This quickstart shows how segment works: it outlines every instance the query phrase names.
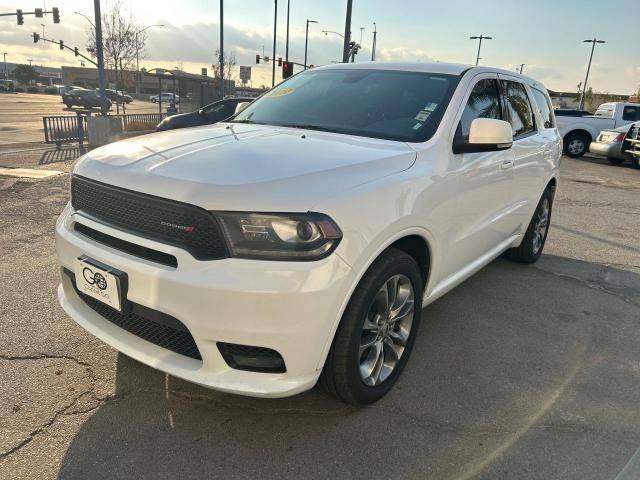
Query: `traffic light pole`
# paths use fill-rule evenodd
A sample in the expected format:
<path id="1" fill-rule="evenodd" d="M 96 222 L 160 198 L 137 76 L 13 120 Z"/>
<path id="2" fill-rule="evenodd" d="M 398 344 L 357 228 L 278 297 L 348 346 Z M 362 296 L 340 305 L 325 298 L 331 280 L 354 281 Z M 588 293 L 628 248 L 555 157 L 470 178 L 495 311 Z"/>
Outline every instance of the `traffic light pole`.
<path id="1" fill-rule="evenodd" d="M 97 67 L 97 63 L 90 58 L 76 51 L 77 47 L 72 48 L 63 43 L 61 44 L 60 42 L 45 38 L 38 34 L 34 33 L 32 36 L 34 39 L 34 43 L 36 43 L 40 40 L 58 45 L 62 47 L 61 50 L 65 48 L 73 52 L 77 56 L 81 57 L 92 64 Z M 37 37 L 34 37 L 35 34 Z"/>
<path id="2" fill-rule="evenodd" d="M 105 80 L 104 57 L 102 31 L 102 22 L 100 0 L 94 0 L 95 30 L 97 64 L 101 110 L 102 117 L 107 115 L 107 105 L 105 89 Z"/>

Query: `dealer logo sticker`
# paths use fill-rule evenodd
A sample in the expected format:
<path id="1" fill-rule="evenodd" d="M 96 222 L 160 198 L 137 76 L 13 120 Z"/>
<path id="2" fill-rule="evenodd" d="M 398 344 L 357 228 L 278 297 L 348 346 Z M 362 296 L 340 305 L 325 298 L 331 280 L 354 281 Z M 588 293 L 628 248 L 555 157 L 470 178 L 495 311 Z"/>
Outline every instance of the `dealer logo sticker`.
<path id="1" fill-rule="evenodd" d="M 95 285 L 101 290 L 106 290 L 107 286 L 108 286 L 106 278 L 102 274 L 97 272 L 95 273 L 88 267 L 83 267 L 83 276 L 89 285 Z"/>

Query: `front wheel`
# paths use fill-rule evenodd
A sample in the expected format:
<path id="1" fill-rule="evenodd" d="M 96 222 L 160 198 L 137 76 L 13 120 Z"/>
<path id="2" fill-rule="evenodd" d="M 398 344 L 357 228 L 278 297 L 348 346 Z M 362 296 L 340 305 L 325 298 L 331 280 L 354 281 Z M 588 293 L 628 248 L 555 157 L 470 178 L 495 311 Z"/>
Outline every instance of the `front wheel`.
<path id="1" fill-rule="evenodd" d="M 403 251 L 389 248 L 373 263 L 358 285 L 343 315 L 320 378 L 320 386 L 328 393 L 343 401 L 357 405 L 372 403 L 383 397 L 393 386 L 398 379 L 410 355 L 419 325 L 421 314 L 423 285 L 419 267 L 414 259 Z"/>
<path id="2" fill-rule="evenodd" d="M 156 103 L 158 101 L 154 98 L 152 98 L 151 101 L 152 103 Z"/>
<path id="3" fill-rule="evenodd" d="M 505 252 L 506 257 L 513 261 L 521 263 L 534 263 L 541 256 L 546 240 L 550 223 L 552 206 L 553 195 L 551 189 L 548 187 L 543 194 L 536 209 L 521 243 L 519 247 L 511 248 Z"/>
<path id="4" fill-rule="evenodd" d="M 578 133 L 570 133 L 565 137 L 564 142 L 564 151 L 566 155 L 572 158 L 578 158 L 583 156 L 587 152 L 590 142 L 590 141 L 585 135 Z"/>

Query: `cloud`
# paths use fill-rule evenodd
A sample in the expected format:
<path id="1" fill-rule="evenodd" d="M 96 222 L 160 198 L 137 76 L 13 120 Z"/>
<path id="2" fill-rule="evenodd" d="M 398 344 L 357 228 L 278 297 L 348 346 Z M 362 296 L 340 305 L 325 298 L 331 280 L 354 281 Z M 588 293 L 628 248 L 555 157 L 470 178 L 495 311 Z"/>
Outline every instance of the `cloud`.
<path id="1" fill-rule="evenodd" d="M 409 61 L 413 60 L 418 61 L 434 61 L 434 58 L 427 52 L 423 50 L 405 47 L 394 47 L 390 48 L 385 48 L 379 49 L 376 53 L 376 58 L 382 60 Z"/>

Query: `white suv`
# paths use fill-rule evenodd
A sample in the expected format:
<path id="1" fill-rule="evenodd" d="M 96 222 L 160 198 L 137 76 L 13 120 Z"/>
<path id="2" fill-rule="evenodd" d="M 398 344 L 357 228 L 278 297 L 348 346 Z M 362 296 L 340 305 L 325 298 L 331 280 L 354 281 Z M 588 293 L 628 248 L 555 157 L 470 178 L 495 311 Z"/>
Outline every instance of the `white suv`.
<path id="1" fill-rule="evenodd" d="M 73 166 L 70 202 L 57 222 L 57 247 L 62 279 L 57 295 L 64 310 L 85 329 L 127 355 L 170 374 L 217 390 L 255 396 L 282 397 L 308 390 L 318 383 L 343 401 L 360 404 L 376 401 L 394 385 L 408 360 L 418 329 L 422 309 L 504 252 L 514 261 L 533 263 L 542 252 L 548 229 L 562 146 L 545 88 L 533 79 L 502 70 L 446 64 L 411 64 L 357 63 L 316 68 L 297 75 L 268 92 L 224 124 L 154 134 L 112 144 L 88 153 Z"/>

